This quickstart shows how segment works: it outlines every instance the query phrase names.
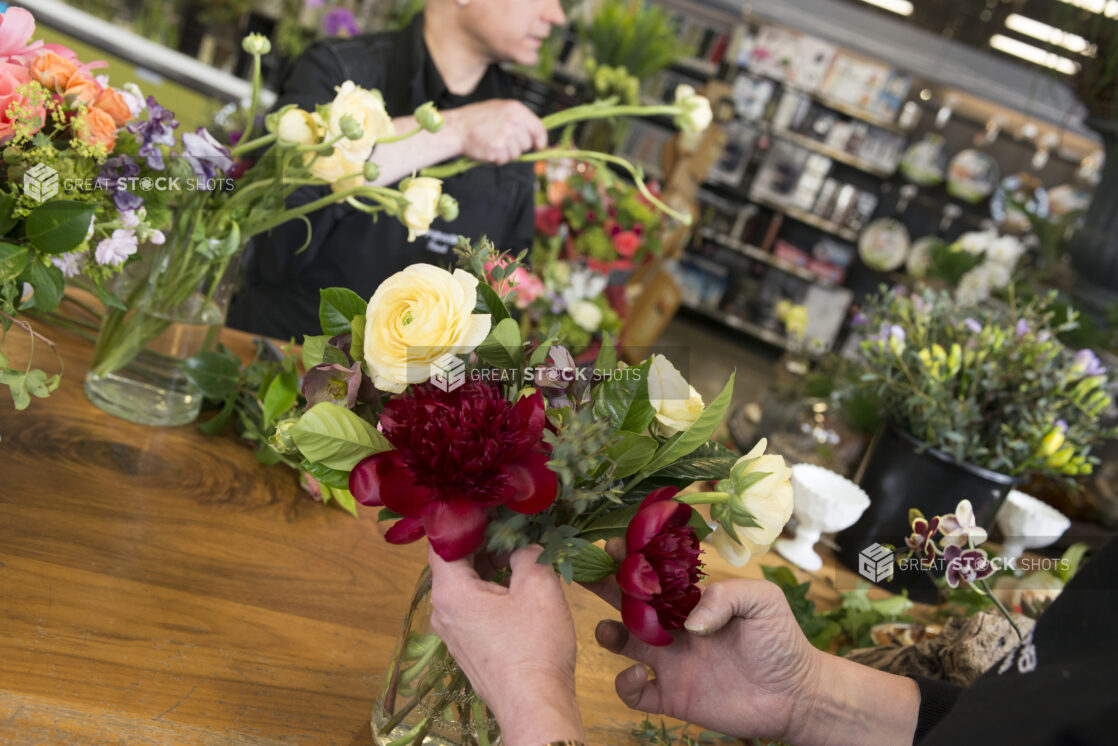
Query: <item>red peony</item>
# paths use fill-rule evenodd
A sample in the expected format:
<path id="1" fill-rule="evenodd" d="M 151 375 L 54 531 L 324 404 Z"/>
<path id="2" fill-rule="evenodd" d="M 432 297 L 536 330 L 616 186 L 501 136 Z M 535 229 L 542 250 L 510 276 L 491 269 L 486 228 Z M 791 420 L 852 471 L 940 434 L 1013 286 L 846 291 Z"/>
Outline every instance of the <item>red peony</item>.
<path id="1" fill-rule="evenodd" d="M 558 233 L 562 219 L 562 214 L 560 208 L 553 206 L 537 206 L 535 209 L 535 225 L 537 232 L 549 237 L 554 236 Z"/>
<path id="2" fill-rule="evenodd" d="M 686 525 L 692 511 L 691 507 L 671 500 L 678 490 L 674 487 L 665 487 L 654 491 L 645 498 L 626 531 L 627 555 L 618 568 L 617 579 L 622 595 L 621 612 L 624 625 L 641 640 L 651 645 L 663 646 L 673 642 L 669 631 L 681 629 L 687 617 L 700 599 L 700 591 L 696 584 L 704 574 L 701 570 L 699 541 L 693 529 Z"/>
<path id="3" fill-rule="evenodd" d="M 380 418 L 381 430 L 395 449 L 368 457 L 356 465 L 349 477 L 350 492 L 365 506 L 383 506 L 404 517 L 387 530 L 386 541 L 397 544 L 410 543 L 426 535 L 437 554 L 448 562 L 468 555 L 483 542 L 490 507 L 504 505 L 520 513 L 535 514 L 549 507 L 557 497 L 557 476 L 546 465 L 549 459 L 542 437 L 546 422 L 544 401 L 539 392 L 510 405 L 497 386 L 482 382 L 470 382 L 451 392 L 444 392 L 429 384 L 414 386 L 410 395 L 394 396 L 385 406 Z"/>

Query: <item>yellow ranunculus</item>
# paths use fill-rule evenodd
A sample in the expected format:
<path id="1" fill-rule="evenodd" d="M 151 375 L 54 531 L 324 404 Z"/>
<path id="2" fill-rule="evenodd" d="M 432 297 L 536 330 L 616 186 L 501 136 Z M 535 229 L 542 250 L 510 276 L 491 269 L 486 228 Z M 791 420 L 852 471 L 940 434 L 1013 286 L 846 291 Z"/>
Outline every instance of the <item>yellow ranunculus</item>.
<path id="1" fill-rule="evenodd" d="M 367 306 L 364 345 L 365 361 L 374 385 L 383 392 L 400 393 L 410 384 L 427 380 L 431 372 L 431 364 L 447 353 L 458 355 L 470 352 L 486 338 L 491 328 L 491 315 L 473 313 L 477 298 L 477 279 L 461 269 L 450 272 L 428 264 L 415 264 L 387 278 L 377 289 Z"/>
<path id="2" fill-rule="evenodd" d="M 309 163 L 309 170 L 314 177 L 321 179 L 330 183 L 333 191 L 338 192 L 364 184 L 364 160 L 352 160 L 345 151 L 335 147 L 331 155 L 326 156 L 309 153 L 305 156 Z"/>
<path id="3" fill-rule="evenodd" d="M 687 429 L 702 413 L 704 405 L 701 395 L 689 384 L 667 358 L 660 354 L 652 355 L 648 377 L 648 398 L 663 433 L 669 436 Z"/>
<path id="4" fill-rule="evenodd" d="M 304 146 L 316 144 L 321 134 L 320 128 L 315 118 L 309 113 L 298 108 L 289 108 L 281 116 L 277 126 L 276 133 L 282 142 L 297 146 Z"/>
<path id="5" fill-rule="evenodd" d="M 336 87 L 336 95 L 329 107 L 329 113 L 326 122 L 326 129 L 329 140 L 341 136 L 334 146 L 347 152 L 352 160 L 367 161 L 374 146 L 379 138 L 395 134 L 393 123 L 385 108 L 383 99 L 378 91 L 362 89 L 351 81 L 347 81 Z M 344 136 L 341 120 L 346 115 L 351 116 L 362 128 L 362 136 L 354 141 Z"/>
<path id="6" fill-rule="evenodd" d="M 730 496 L 731 506 L 736 505 L 751 515 L 760 526 L 750 527 L 735 525 L 736 534 L 742 543 L 736 543 L 721 526 L 710 536 L 713 546 L 720 556 L 733 565 L 743 567 L 751 558 L 763 555 L 780 534 L 793 513 L 793 489 L 790 482 L 791 472 L 781 455 L 764 454 L 768 440 L 762 439 L 748 454 L 739 459 L 732 471 L 730 479 L 721 481 L 720 487 L 725 486 L 732 491 Z M 749 484 L 753 474 L 768 473 L 765 477 Z"/>
<path id="7" fill-rule="evenodd" d="M 409 232 L 408 241 L 413 242 L 416 237 L 424 235 L 428 232 L 431 224 L 438 214 L 439 201 L 442 194 L 441 185 L 441 180 L 429 177 L 418 177 L 410 180 L 404 190 L 403 195 L 407 205 L 403 212 L 403 221 Z"/>

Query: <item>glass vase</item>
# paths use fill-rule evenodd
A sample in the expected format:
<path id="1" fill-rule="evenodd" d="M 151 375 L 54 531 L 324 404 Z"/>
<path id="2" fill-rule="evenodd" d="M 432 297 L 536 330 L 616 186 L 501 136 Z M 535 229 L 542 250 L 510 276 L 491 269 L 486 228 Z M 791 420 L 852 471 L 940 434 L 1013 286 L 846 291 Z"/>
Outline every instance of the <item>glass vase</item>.
<path id="1" fill-rule="evenodd" d="M 181 365 L 186 359 L 215 347 L 223 326 L 239 264 L 241 243 L 234 238 L 199 238 L 187 229 L 170 238 L 147 259 L 129 266 L 119 279 L 114 292 L 123 307 L 106 309 L 95 345 L 93 357 L 84 388 L 87 398 L 103 411 L 129 421 L 152 426 L 175 426 L 191 423 L 199 414 L 204 396 L 185 376 Z"/>
<path id="2" fill-rule="evenodd" d="M 379 746 L 495 746 L 502 743 L 497 722 L 489 709 L 474 691 L 466 676 L 431 627 L 431 572 L 426 567 L 421 574 L 404 619 L 403 628 L 387 671 L 384 689 L 374 704 L 371 725 L 374 742 Z"/>

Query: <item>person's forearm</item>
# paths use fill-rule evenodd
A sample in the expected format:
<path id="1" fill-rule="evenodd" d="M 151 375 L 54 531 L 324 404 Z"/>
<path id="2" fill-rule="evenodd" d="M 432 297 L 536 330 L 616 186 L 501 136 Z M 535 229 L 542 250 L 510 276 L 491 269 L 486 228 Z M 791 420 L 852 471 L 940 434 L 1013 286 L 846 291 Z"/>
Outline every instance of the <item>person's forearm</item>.
<path id="1" fill-rule="evenodd" d="M 453 116 L 447 116 L 447 122 L 438 133 L 423 131 L 398 142 L 377 144 L 370 159 L 380 167 L 380 175 L 373 185 L 380 186 L 391 186 L 417 171 L 455 157 L 462 153 L 462 140 L 460 134 L 452 122 Z M 406 134 L 416 129 L 417 123 L 413 116 L 393 118 L 393 124 L 397 134 Z"/>
<path id="2" fill-rule="evenodd" d="M 553 742 L 567 740 L 584 741 L 585 737 L 578 708 L 573 693 L 569 693 L 563 688 L 554 688 L 544 692 L 530 693 L 523 691 L 523 704 L 508 707 L 506 712 L 498 713 L 498 719 L 501 725 L 502 741 L 507 746 L 543 746 Z"/>
<path id="3" fill-rule="evenodd" d="M 816 668 L 812 696 L 805 698 L 793 714 L 786 740 L 799 746 L 837 746 L 871 744 L 878 746 L 889 746 L 893 744 L 912 744 L 920 708 L 920 690 L 912 679 L 884 672 L 819 651 L 820 663 Z"/>

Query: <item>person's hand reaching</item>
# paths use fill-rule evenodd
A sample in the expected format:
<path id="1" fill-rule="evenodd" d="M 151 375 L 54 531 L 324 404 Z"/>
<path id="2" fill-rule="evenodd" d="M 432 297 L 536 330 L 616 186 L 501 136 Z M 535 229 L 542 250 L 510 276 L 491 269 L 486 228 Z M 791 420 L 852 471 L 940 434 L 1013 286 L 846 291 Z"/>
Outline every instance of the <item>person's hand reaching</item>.
<path id="1" fill-rule="evenodd" d="M 508 587 L 481 580 L 468 558 L 448 563 L 429 550 L 429 561 L 432 571 L 432 625 L 483 700 L 490 706 L 500 723 L 504 742 L 510 746 L 535 746 L 557 740 L 583 738 L 575 697 L 576 640 L 572 618 L 557 576 L 551 566 L 536 563 L 543 549 L 532 545 L 512 553 L 510 560 L 512 574 Z"/>
<path id="2" fill-rule="evenodd" d="M 476 160 L 502 165 L 515 160 L 525 153 L 546 148 L 548 144 L 547 130 L 540 119 L 525 104 L 512 100 L 495 99 L 444 111 L 448 127 L 457 134 L 463 155 Z"/>

